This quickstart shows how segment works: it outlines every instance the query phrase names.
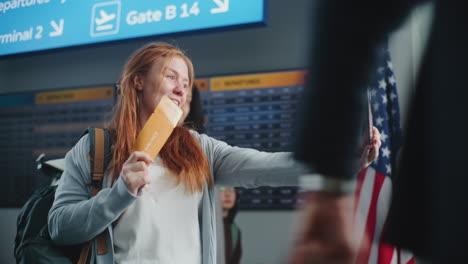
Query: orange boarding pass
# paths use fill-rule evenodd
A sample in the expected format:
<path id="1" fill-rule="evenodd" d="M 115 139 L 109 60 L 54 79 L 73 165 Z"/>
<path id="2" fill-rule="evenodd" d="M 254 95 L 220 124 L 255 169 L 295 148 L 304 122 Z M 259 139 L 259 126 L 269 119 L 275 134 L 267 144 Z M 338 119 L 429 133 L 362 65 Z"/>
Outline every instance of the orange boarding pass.
<path id="1" fill-rule="evenodd" d="M 166 96 L 163 96 L 161 100 L 137 137 L 134 150 L 148 153 L 153 160 L 158 154 L 167 140 L 182 116 L 182 110 Z"/>

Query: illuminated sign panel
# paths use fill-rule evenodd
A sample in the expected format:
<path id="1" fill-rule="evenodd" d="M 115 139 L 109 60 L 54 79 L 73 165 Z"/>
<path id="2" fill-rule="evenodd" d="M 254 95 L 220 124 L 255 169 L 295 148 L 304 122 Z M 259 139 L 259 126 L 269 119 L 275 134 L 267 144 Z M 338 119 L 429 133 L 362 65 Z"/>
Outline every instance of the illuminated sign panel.
<path id="1" fill-rule="evenodd" d="M 0 0 L 0 56 L 4 55 L 95 43 L 157 35 L 196 30 L 238 25 L 265 22 L 265 0 L 117 0 L 100 1 L 82 0 Z"/>

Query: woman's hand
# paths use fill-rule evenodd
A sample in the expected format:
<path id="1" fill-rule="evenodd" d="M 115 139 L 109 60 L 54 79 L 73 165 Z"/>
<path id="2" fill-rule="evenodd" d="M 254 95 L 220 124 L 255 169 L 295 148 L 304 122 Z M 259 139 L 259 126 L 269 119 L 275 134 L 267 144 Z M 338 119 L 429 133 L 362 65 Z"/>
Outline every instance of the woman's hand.
<path id="1" fill-rule="evenodd" d="M 373 127 L 372 132 L 373 137 L 370 145 L 366 147 L 361 157 L 361 159 L 360 163 L 361 169 L 366 168 L 371 165 L 371 163 L 377 159 L 379 154 L 379 150 L 382 143 L 381 142 L 381 137 L 380 133 L 376 127 Z"/>
<path id="2" fill-rule="evenodd" d="M 151 181 L 148 172 L 148 166 L 152 163 L 152 159 L 147 153 L 139 151 L 134 151 L 123 165 L 122 170 L 122 174 L 126 183 L 128 189 L 135 195 L 137 195 L 139 189 L 142 188 Z"/>

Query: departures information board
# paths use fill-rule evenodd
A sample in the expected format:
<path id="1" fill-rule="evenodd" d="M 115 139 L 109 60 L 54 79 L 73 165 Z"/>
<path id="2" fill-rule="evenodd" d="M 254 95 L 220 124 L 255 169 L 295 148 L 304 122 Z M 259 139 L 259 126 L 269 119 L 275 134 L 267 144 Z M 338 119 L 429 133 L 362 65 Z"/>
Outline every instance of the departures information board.
<path id="1" fill-rule="evenodd" d="M 173 33 L 249 24 L 264 24 L 266 19 L 266 0 L 260 0 L 136 0 L 0 0 L 0 56 L 5 55 L 111 41 Z"/>
<path id="2" fill-rule="evenodd" d="M 102 127 L 109 117 L 115 102 L 115 92 L 113 86 L 72 89 L 47 92 L 0 95 L 0 169 L 2 173 L 3 190 L 0 194 L 0 207 L 20 207 L 38 187 L 50 184 L 51 179 L 38 174 L 35 165 L 35 160 L 41 154 L 45 152 L 47 159 L 62 158 L 75 144 L 86 127 L 91 126 Z M 292 145 L 298 101 L 303 90 L 306 76 L 306 71 L 284 71 L 268 73 L 223 76 L 200 79 L 196 81 L 201 93 L 207 119 L 206 132 L 209 136 L 223 141 L 233 146 L 252 148 L 267 152 L 292 151 Z M 239 188 L 240 208 L 250 210 L 273 210 L 294 209 L 298 201 L 296 186 L 285 186 L 276 188 L 266 187 L 251 189 Z"/>
<path id="3" fill-rule="evenodd" d="M 0 95 L 0 170 L 2 174 L 2 190 L 0 194 L 0 207 L 20 207 L 37 188 L 50 184 L 52 179 L 41 175 L 37 172 L 35 160 L 42 153 L 46 154 L 46 159 L 63 158 L 78 140 L 82 132 L 89 126 L 103 127 L 104 121 L 108 118 L 114 104 L 114 88 L 110 86 L 72 89 L 58 91 L 4 95 Z"/>
<path id="4" fill-rule="evenodd" d="M 206 127 L 206 133 L 210 136 L 223 141 L 233 146 L 252 148 L 267 152 L 292 151 L 292 136 L 294 129 L 298 100 L 303 90 L 306 76 L 306 71 L 286 71 L 269 73 L 216 77 L 198 80 L 196 85 L 200 88 L 208 121 Z M 240 204 L 240 209 L 294 209 L 297 202 L 297 187 L 281 187 L 277 188 L 262 187 L 253 189 L 239 188 Z"/>

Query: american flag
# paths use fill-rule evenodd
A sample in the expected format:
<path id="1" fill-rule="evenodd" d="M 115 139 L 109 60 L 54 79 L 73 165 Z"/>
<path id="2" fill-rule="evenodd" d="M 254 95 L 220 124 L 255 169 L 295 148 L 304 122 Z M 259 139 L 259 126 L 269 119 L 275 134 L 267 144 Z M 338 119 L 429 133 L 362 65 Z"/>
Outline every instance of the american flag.
<path id="1" fill-rule="evenodd" d="M 357 231 L 362 241 L 366 235 L 369 242 L 366 246 L 362 244 L 363 249 L 357 259 L 356 263 L 360 264 L 364 263 L 375 264 L 414 264 L 415 260 L 411 253 L 394 247 L 394 246 L 381 242 L 381 238 L 382 232 L 385 227 L 387 215 L 390 207 L 392 187 L 392 168 L 395 168 L 395 162 L 401 143 L 402 134 L 400 123 L 400 118 L 398 98 L 394 73 L 389 51 L 387 49 L 377 70 L 374 80 L 369 88 L 370 96 L 370 104 L 372 112 L 373 124 L 380 131 L 382 144 L 380 150 L 378 159 L 369 167 L 359 172 L 356 196 L 356 209 L 362 220 L 356 222 Z"/>

